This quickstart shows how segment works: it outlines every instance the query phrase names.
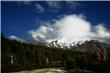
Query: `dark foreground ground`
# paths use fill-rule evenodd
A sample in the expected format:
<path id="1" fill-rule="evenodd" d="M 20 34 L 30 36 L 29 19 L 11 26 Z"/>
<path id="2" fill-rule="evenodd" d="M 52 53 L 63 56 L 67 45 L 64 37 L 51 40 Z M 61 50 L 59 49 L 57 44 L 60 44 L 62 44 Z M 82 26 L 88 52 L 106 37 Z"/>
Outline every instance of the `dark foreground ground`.
<path id="1" fill-rule="evenodd" d="M 42 69 L 38 69 L 27 71 L 13 72 L 10 73 L 94 73 L 96 72 L 86 70 L 76 69 L 67 69 L 69 70 L 62 68 L 46 68 Z"/>

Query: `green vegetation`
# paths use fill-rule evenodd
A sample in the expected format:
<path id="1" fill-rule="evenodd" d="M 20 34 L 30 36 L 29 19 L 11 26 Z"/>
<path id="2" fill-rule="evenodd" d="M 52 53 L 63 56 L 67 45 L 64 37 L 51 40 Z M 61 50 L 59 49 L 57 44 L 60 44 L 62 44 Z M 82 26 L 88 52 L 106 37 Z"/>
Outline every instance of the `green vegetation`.
<path id="1" fill-rule="evenodd" d="M 95 58 L 97 58 L 96 55 L 86 52 L 75 51 L 72 49 L 67 49 L 51 47 L 48 47 L 44 45 L 40 44 L 35 45 L 31 44 L 22 43 L 15 40 L 12 40 L 6 39 L 2 34 L 1 39 L 1 44 L 2 42 L 1 51 L 2 51 L 1 54 L 1 69 L 2 73 L 5 73 L 14 71 L 27 70 L 40 68 L 53 67 L 64 67 L 68 69 L 74 69 L 74 68 L 86 70 L 91 70 L 97 73 L 110 73 L 109 69 L 110 67 L 110 51 L 108 51 L 108 59 L 105 61 L 99 61 Z"/>

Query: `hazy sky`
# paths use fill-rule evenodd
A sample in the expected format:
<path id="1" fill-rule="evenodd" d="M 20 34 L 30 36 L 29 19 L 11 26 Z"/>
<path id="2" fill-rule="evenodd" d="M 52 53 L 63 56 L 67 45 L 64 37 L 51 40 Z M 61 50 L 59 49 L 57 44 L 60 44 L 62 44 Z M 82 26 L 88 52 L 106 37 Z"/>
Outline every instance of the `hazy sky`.
<path id="1" fill-rule="evenodd" d="M 103 42 L 109 42 L 110 40 L 110 2 L 101 2 L 97 1 L 93 2 L 89 1 L 90 2 L 86 1 L 81 2 L 77 1 L 58 1 L 60 2 L 54 1 L 46 1 L 32 2 L 26 1 L 12 2 L 8 2 L 4 1 L 6 2 L 1 2 L 1 12 L 2 30 L 3 34 L 7 37 L 21 41 L 29 41 L 27 42 L 33 41 L 46 42 L 50 42 L 54 40 L 58 40 L 60 42 L 65 42 L 69 43 L 74 42 L 86 40 L 99 40 Z"/>

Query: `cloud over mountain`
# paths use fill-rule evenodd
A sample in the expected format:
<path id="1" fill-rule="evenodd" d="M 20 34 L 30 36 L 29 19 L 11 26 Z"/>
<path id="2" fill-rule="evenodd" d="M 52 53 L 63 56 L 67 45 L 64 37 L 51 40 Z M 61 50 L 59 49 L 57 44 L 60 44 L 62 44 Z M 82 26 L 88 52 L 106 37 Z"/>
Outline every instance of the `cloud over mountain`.
<path id="1" fill-rule="evenodd" d="M 30 30 L 28 33 L 30 37 L 31 38 L 36 41 L 43 42 L 50 42 L 54 40 L 58 40 L 58 42 L 63 42 L 64 44 L 64 42 L 68 43 L 81 41 L 90 40 L 98 40 L 104 42 L 110 42 L 107 40 L 110 40 L 110 30 L 109 30 L 102 25 L 104 24 L 97 24 L 96 26 L 92 26 L 92 24 L 84 18 L 86 17 L 82 15 L 78 15 L 74 14 L 72 15 L 66 15 L 60 19 L 59 20 L 55 20 L 55 22 L 53 23 L 51 23 L 47 25 L 42 25 L 38 28 L 35 30 Z"/>
<path id="2" fill-rule="evenodd" d="M 15 40 L 22 42 L 27 42 L 25 40 L 16 36 L 12 35 L 8 37 L 10 38 L 8 39 Z"/>

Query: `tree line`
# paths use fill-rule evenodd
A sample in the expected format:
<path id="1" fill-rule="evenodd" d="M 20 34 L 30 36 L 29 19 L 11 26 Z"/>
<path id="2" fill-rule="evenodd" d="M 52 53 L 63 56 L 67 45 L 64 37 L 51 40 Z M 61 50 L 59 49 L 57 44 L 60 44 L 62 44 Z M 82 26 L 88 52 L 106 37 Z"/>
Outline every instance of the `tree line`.
<path id="1" fill-rule="evenodd" d="M 2 35 L 1 36 L 1 72 L 4 73 L 16 71 L 27 70 L 42 68 L 57 67 L 63 67 L 67 69 L 78 69 L 87 70 L 91 70 L 97 73 L 101 72 L 104 73 L 108 73 L 110 72 L 109 70 L 110 64 L 110 60 L 109 55 L 110 57 L 110 50 L 109 52 L 110 48 L 108 51 L 108 59 L 105 61 L 98 61 L 97 59 L 97 55 L 96 55 L 93 53 L 78 51 L 74 50 L 74 48 L 78 48 L 82 46 L 72 47 L 71 48 L 73 49 L 66 49 L 55 47 L 50 47 L 40 44 L 32 44 L 22 43 L 15 40 L 10 40 L 6 38 Z"/>

